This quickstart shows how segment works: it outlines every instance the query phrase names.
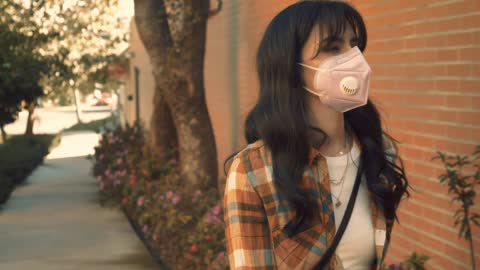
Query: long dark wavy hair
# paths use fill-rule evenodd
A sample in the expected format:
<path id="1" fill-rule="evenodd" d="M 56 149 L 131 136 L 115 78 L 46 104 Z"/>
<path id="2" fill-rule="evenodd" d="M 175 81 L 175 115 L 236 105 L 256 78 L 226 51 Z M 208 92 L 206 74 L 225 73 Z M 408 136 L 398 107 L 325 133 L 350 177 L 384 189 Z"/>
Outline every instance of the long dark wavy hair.
<path id="1" fill-rule="evenodd" d="M 323 143 L 329 136 L 321 129 L 310 126 L 307 119 L 306 91 L 301 87 L 305 85 L 301 73 L 301 68 L 297 63 L 302 61 L 302 49 L 315 25 L 320 25 L 319 29 L 328 31 L 328 37 L 342 37 L 348 23 L 358 39 L 358 47 L 364 52 L 367 42 L 366 27 L 360 14 L 348 3 L 337 1 L 300 1 L 288 7 L 275 16 L 268 26 L 260 43 L 256 57 L 257 71 L 260 84 L 260 95 L 256 104 L 246 117 L 245 126 L 245 136 L 248 144 L 261 139 L 272 154 L 273 181 L 281 198 L 285 199 L 296 210 L 296 216 L 281 229 L 290 236 L 303 230 L 314 215 L 311 198 L 307 191 L 300 189 L 297 185 L 307 167 L 310 144 L 307 133 L 314 130 L 323 135 Z M 383 210 L 387 221 L 391 222 L 395 219 L 399 222 L 396 210 L 404 194 L 410 195 L 407 189 L 409 185 L 405 174 L 402 160 L 394 154 L 386 153 L 386 136 L 396 151 L 396 140 L 384 132 L 379 114 L 374 104 L 369 100 L 366 105 L 344 113 L 345 127 L 355 133 L 361 145 L 362 173 L 366 176 L 368 187 L 374 194 L 373 199 Z M 225 160 L 224 169 L 226 174 L 225 165 L 238 151 Z"/>

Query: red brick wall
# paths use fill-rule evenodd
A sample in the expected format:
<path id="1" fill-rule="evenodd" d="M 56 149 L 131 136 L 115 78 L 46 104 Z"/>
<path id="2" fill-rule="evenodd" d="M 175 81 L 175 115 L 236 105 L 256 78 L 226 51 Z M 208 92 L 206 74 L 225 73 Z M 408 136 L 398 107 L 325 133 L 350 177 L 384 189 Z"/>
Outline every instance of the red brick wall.
<path id="1" fill-rule="evenodd" d="M 414 1 L 398 0 L 351 0 L 365 18 L 369 35 L 366 57 L 372 67 L 372 100 L 378 104 L 386 129 L 402 143 L 399 150 L 404 161 L 410 182 L 416 189 L 410 200 L 402 202 L 399 212 L 400 224 L 396 224 L 387 260 L 388 263 L 398 262 L 414 251 L 431 256 L 426 269 L 471 269 L 468 243 L 457 238 L 458 228 L 453 227 L 453 215 L 458 206 L 449 203 L 452 196 L 447 194 L 447 188 L 438 183 L 437 176 L 443 173 L 441 163 L 429 161 L 437 150 L 463 154 L 471 153 L 480 141 L 480 0 L 418 0 Z M 244 145 L 243 130 L 243 120 L 257 98 L 258 86 L 255 70 L 255 53 L 262 34 L 271 18 L 282 9 L 295 1 L 261 0 L 229 0 L 224 2 L 223 11 L 209 21 L 205 72 L 207 100 L 214 127 L 219 157 L 221 166 L 226 156 Z M 480 230 L 475 228 L 474 233 L 477 267 L 480 266 Z M 480 213 L 480 198 L 476 199 L 475 211 Z M 212 0 L 212 7 L 217 2 Z"/>
<path id="2" fill-rule="evenodd" d="M 450 205 L 451 196 L 447 194 L 446 187 L 438 183 L 437 176 L 444 172 L 440 163 L 430 161 L 436 150 L 464 154 L 471 153 L 480 142 L 480 1 L 475 0 L 457 1 L 434 1 L 430 0 L 410 1 L 385 1 L 357 0 L 352 3 L 359 9 L 366 21 L 370 39 L 366 56 L 373 69 L 372 99 L 378 102 L 383 112 L 386 124 L 393 135 L 403 142 L 400 147 L 400 152 L 405 162 L 409 179 L 418 192 L 414 192 L 412 199 L 403 203 L 400 209 L 401 226 L 397 226 L 392 241 L 389 259 L 397 261 L 409 254 L 414 250 L 431 256 L 432 260 L 428 263 L 429 269 L 470 269 L 469 247 L 466 241 L 457 239 L 458 228 L 453 227 L 453 215 L 458 205 Z M 480 255 L 480 230 L 476 229 L 474 233 L 476 252 Z M 479 212 L 480 200 L 476 200 L 476 211 Z M 476 257 L 477 265 L 480 265 L 480 256 Z"/>

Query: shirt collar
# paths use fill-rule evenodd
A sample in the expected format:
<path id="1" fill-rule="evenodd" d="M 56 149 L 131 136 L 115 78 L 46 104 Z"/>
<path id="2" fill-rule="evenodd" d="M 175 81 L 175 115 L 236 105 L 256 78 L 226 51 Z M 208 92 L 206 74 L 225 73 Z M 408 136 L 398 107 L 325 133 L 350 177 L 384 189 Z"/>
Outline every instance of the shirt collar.
<path id="1" fill-rule="evenodd" d="M 309 152 L 308 161 L 308 165 L 311 166 L 317 157 L 322 157 L 321 153 L 320 153 L 319 149 L 313 146 L 309 146 Z"/>

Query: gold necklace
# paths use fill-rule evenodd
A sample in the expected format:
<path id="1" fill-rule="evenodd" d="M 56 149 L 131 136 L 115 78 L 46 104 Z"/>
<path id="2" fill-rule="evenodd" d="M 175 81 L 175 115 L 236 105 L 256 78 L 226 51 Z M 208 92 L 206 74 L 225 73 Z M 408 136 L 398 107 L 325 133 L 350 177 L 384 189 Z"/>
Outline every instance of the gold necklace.
<path id="1" fill-rule="evenodd" d="M 343 183 L 343 181 L 345 177 L 348 166 L 348 156 L 347 159 L 347 166 L 346 166 L 342 175 L 340 179 L 339 180 L 331 179 L 330 180 L 331 183 L 335 185 L 337 185 L 341 183 Z M 347 135 L 345 135 L 345 147 L 344 147 L 346 150 L 347 146 Z M 339 151 L 340 154 L 343 154 L 343 151 Z"/>
<path id="2" fill-rule="evenodd" d="M 338 196 L 338 197 L 333 194 L 333 192 L 331 192 L 333 197 L 336 199 L 335 206 L 335 207 L 339 207 L 342 203 L 340 200 L 340 197 L 343 190 L 344 182 L 344 176 L 346 175 L 342 176 L 342 184 L 340 192 Z M 346 168 L 348 168 L 349 164 L 349 155 L 347 155 L 347 163 Z M 346 172 L 346 169 L 345 170 Z"/>

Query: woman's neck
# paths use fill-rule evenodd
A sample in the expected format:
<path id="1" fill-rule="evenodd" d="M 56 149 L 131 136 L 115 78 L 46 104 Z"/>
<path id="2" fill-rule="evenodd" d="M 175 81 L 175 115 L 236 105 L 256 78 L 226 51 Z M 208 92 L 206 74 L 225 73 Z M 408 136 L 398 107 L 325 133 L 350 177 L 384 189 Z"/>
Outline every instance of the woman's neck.
<path id="1" fill-rule="evenodd" d="M 323 105 L 324 106 L 315 106 L 309 117 L 311 126 L 323 130 L 328 136 L 325 140 L 322 145 L 320 145 L 324 139 L 321 133 L 314 131 L 311 132 L 310 138 L 312 145 L 318 149 L 324 156 L 336 156 L 341 155 L 338 151 L 349 151 L 351 146 L 352 136 L 348 136 L 346 132 L 343 113 L 335 111 L 334 110 Z"/>

